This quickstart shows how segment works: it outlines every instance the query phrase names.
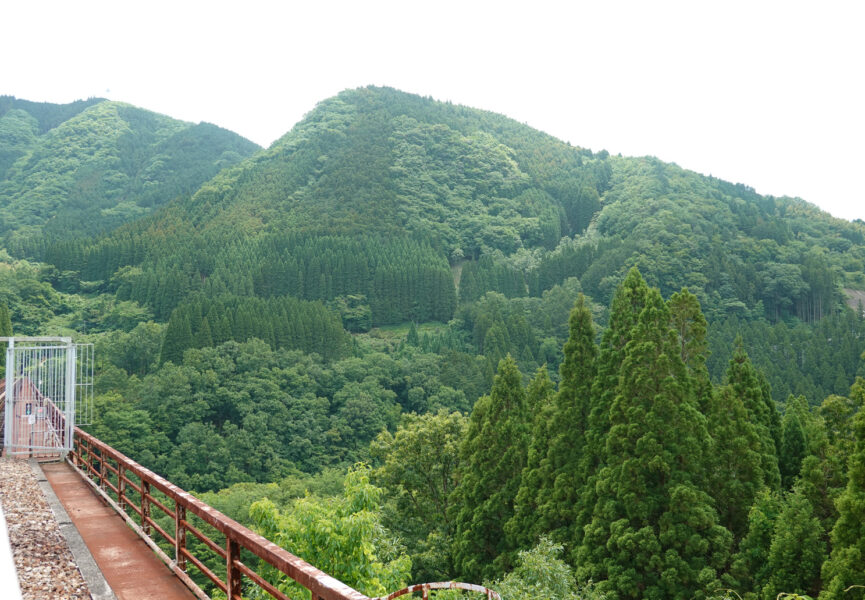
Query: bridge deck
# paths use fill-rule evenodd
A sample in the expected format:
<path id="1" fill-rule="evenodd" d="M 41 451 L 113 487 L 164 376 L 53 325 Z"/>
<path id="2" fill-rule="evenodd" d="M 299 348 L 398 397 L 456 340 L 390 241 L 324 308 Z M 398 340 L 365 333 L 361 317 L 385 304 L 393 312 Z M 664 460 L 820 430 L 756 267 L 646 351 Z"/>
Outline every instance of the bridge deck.
<path id="1" fill-rule="evenodd" d="M 45 475 L 89 549 L 105 578 L 119 600 L 180 599 L 188 600 L 195 597 L 189 589 L 185 587 L 148 547 L 89 487 L 65 462 L 46 463 L 42 467 Z"/>

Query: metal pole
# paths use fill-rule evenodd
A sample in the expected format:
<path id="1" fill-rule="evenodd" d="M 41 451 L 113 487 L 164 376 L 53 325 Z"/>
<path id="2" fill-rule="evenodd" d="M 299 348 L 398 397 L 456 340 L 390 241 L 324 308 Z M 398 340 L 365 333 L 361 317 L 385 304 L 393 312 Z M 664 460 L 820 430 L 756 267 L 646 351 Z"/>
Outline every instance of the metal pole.
<path id="1" fill-rule="evenodd" d="M 175 503 L 175 561 L 178 567 L 185 572 L 186 568 L 186 558 L 181 551 L 186 550 L 186 531 L 183 522 L 186 518 L 186 513 L 185 506 L 177 500 Z"/>
<path id="2" fill-rule="evenodd" d="M 239 543 L 226 536 L 226 583 L 228 600 L 238 600 L 241 596 L 241 571 L 235 566 L 235 561 L 239 560 L 240 552 L 240 548 Z"/>
<path id="3" fill-rule="evenodd" d="M 15 393 L 15 362 L 14 358 L 15 346 L 14 338 L 10 338 L 6 352 L 6 389 L 4 438 L 6 449 L 11 448 L 13 444 L 13 428 Z"/>
<path id="4" fill-rule="evenodd" d="M 65 422 L 64 441 L 63 446 L 66 450 L 71 449 L 71 443 L 75 418 L 76 349 L 76 346 L 70 342 L 67 344 L 66 357 L 65 402 Z"/>

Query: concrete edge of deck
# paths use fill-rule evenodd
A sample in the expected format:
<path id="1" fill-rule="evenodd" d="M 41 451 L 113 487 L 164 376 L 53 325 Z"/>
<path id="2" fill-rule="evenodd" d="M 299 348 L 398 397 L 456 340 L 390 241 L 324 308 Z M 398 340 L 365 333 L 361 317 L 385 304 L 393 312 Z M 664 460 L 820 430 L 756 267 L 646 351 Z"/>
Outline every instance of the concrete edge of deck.
<path id="1" fill-rule="evenodd" d="M 2 505 L 0 505 L 0 591 L 7 600 L 22 600 L 22 594 L 17 576 L 13 553 L 8 535 L 8 531 Z"/>
<path id="2" fill-rule="evenodd" d="M 36 476 L 38 484 L 44 495 L 54 515 L 63 536 L 90 591 L 93 600 L 118 600 L 95 561 L 91 553 L 47 479 L 37 459 L 31 459 L 27 461 Z"/>

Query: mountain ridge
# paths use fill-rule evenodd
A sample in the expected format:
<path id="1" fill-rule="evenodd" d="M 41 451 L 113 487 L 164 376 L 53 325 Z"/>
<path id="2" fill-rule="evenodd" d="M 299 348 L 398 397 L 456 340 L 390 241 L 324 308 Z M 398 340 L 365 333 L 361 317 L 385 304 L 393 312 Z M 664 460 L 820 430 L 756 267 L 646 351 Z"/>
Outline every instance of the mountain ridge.
<path id="1" fill-rule="evenodd" d="M 253 143 L 214 125 L 187 123 L 124 103 L 97 99 L 61 105 L 10 100 L 4 97 L 5 110 L 0 110 L 0 235 L 17 237 L 45 233 L 53 236 L 88 235 L 111 229 L 148 212 L 178 195 L 190 193 L 224 166 L 234 164 L 258 148 Z M 28 108 L 37 112 L 37 117 L 27 113 Z"/>
<path id="2" fill-rule="evenodd" d="M 36 258 L 49 256 L 57 268 L 132 294 L 128 297 L 154 307 L 154 298 L 175 298 L 155 311 L 165 319 L 174 301 L 199 290 L 211 293 L 254 294 L 274 287 L 258 282 L 264 272 L 296 283 L 275 286 L 310 300 L 330 300 L 342 294 L 370 293 L 377 264 L 392 264 L 390 258 L 366 256 L 368 281 L 355 287 L 335 285 L 328 278 L 342 279 L 340 264 L 311 265 L 312 256 L 301 259 L 295 274 L 281 257 L 303 239 L 333 239 L 337 247 L 348 247 L 338 239 L 360 236 L 411 237 L 439 257 L 441 268 L 466 262 L 459 298 L 469 302 L 486 291 L 535 296 L 570 277 L 579 278 L 585 292 L 605 303 L 628 268 L 639 264 L 648 281 L 667 295 L 685 286 L 694 291 L 713 320 L 729 317 L 818 319 L 841 306 L 841 287 L 865 288 L 865 227 L 835 218 L 803 200 L 759 195 L 752 188 L 702 175 L 652 157 L 629 158 L 580 148 L 495 113 L 436 101 L 389 88 L 368 87 L 345 91 L 323 101 L 275 143 L 222 170 L 188 195 L 180 195 L 144 218 L 137 218 L 65 259 L 46 248 L 29 252 Z M 98 258 L 131 238 L 139 249 L 124 258 Z M 141 287 L 128 277 L 157 281 L 145 296 L 130 291 Z M 135 266 L 120 283 L 108 284 L 119 268 Z M 159 278 L 183 290 L 163 294 Z M 308 279 L 324 268 L 323 283 Z M 395 311 L 392 318 L 407 318 L 406 311 Z"/>

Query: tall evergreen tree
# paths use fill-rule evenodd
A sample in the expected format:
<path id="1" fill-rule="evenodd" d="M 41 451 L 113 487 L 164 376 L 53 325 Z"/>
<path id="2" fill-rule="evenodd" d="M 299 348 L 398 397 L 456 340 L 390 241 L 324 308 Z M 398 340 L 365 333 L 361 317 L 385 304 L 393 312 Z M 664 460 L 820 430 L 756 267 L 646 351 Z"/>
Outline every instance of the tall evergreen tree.
<path id="1" fill-rule="evenodd" d="M 420 341 L 417 327 L 414 321 L 412 321 L 410 327 L 409 331 L 406 338 L 406 344 L 412 346 L 418 346 L 420 343 Z"/>
<path id="2" fill-rule="evenodd" d="M 730 360 L 726 376 L 727 384 L 742 402 L 752 423 L 754 424 L 762 445 L 762 457 L 761 461 L 764 474 L 764 480 L 771 489 L 780 489 L 781 482 L 776 445 L 772 433 L 773 421 L 772 412 L 773 408 L 766 404 L 758 373 L 744 349 L 742 339 L 738 337 L 733 355 Z"/>
<path id="3" fill-rule="evenodd" d="M 725 579 L 726 585 L 741 590 L 746 600 L 754 600 L 765 585 L 769 578 L 768 559 L 777 519 L 784 507 L 784 503 L 781 498 L 779 492 L 764 489 L 757 496 L 749 512 L 747 533 L 741 541 L 737 552 L 733 558 L 729 574 Z"/>
<path id="4" fill-rule="evenodd" d="M 765 374 L 762 370 L 758 370 L 757 375 L 762 394 L 763 402 L 769 417 L 768 422 L 769 431 L 774 443 L 776 456 L 780 455 L 781 441 L 781 416 L 776 403 L 773 398 L 772 393 L 771 386 Z"/>
<path id="5" fill-rule="evenodd" d="M 538 504 L 543 497 L 538 492 L 541 488 L 550 488 L 551 471 L 548 458 L 549 441 L 561 425 L 556 419 L 557 414 L 553 402 L 554 387 L 545 365 L 537 371 L 527 390 L 527 404 L 528 418 L 533 419 L 533 425 L 527 450 L 526 465 L 522 472 L 520 486 L 515 500 L 513 517 L 505 524 L 505 531 L 509 541 L 509 547 L 515 550 L 531 548 L 536 542 L 540 535 L 549 529 L 547 524 L 539 517 Z"/>
<path id="6" fill-rule="evenodd" d="M 204 317 L 199 328 L 194 337 L 194 346 L 197 348 L 209 347 L 213 345 L 213 340 L 208 318 Z"/>
<path id="7" fill-rule="evenodd" d="M 522 386 L 521 377 L 514 359 L 508 356 L 500 362 L 490 395 L 478 399 L 472 412 L 466 437 L 460 451 L 462 477 L 454 492 L 456 513 L 455 518 L 454 561 L 459 574 L 464 578 L 475 581 L 489 580 L 501 575 L 511 567 L 507 562 L 509 557 L 504 525 L 513 515 L 513 507 L 526 459 L 528 430 L 525 392 Z"/>
<path id="8" fill-rule="evenodd" d="M 617 289 L 611 304 L 609 324 L 603 335 L 598 353 L 597 374 L 592 385 L 585 438 L 585 455 L 582 469 L 586 480 L 575 513 L 574 534 L 576 539 L 581 539 L 584 528 L 589 524 L 597 499 L 595 481 L 606 457 L 606 437 L 610 427 L 610 408 L 617 393 L 626 344 L 630 341 L 632 332 L 645 305 L 648 294 L 648 286 L 637 268 L 633 266 Z M 584 561 L 578 556 L 579 544 L 572 549 L 571 563 L 578 564 Z"/>
<path id="9" fill-rule="evenodd" d="M 729 387 L 724 387 L 711 395 L 708 418 L 709 432 L 712 438 L 711 450 L 708 456 L 711 468 L 708 480 L 710 493 L 714 497 L 720 523 L 732 533 L 737 543 L 747 532 L 749 512 L 759 491 L 765 487 L 762 457 L 763 445 L 754 426 L 750 421 L 740 397 Z"/>
<path id="10" fill-rule="evenodd" d="M 711 499 L 695 482 L 694 473 L 703 473 L 704 451 L 708 444 L 705 420 L 696 407 L 697 402 L 671 326 L 670 314 L 657 289 L 651 289 L 625 351 L 618 393 L 610 410 L 610 430 L 607 438 L 605 459 L 596 484 L 598 494 L 591 523 L 586 529 L 578 564 L 578 579 L 601 581 L 604 590 L 619 598 L 680 599 L 705 597 L 706 591 L 718 588 L 718 573 L 726 563 L 732 535 L 719 524 Z"/>
<path id="11" fill-rule="evenodd" d="M 170 361 L 176 364 L 181 364 L 184 351 L 193 346 L 193 339 L 189 319 L 179 311 L 175 311 L 170 319 L 166 330 L 160 355 L 160 363 L 165 363 Z"/>
<path id="12" fill-rule="evenodd" d="M 781 450 L 778 463 L 784 489 L 791 489 L 795 479 L 799 474 L 802 462 L 807 452 L 805 435 L 802 424 L 797 413 L 788 406 L 782 421 L 782 435 Z"/>
<path id="13" fill-rule="evenodd" d="M 560 368 L 560 383 L 555 406 L 556 435 L 551 436 L 548 460 L 552 473 L 551 486 L 537 489 L 541 516 L 547 529 L 554 539 L 566 545 L 569 551 L 577 547 L 582 539 L 582 529 L 577 523 L 587 523 L 590 515 L 586 514 L 579 518 L 575 511 L 581 509 L 588 513 L 581 499 L 586 490 L 590 467 L 586 438 L 592 387 L 596 376 L 598 351 L 595 341 L 595 334 L 590 308 L 584 296 L 580 293 L 569 317 L 569 337 L 564 347 L 564 358 Z"/>
<path id="14" fill-rule="evenodd" d="M 672 327 L 676 333 L 680 357 L 694 381 L 697 397 L 703 407 L 711 391 L 711 386 L 706 362 L 708 351 L 707 331 L 708 325 L 696 296 L 685 288 L 671 296 L 667 303 L 671 316 Z"/>
<path id="15" fill-rule="evenodd" d="M 849 460 L 848 466 L 847 487 L 836 502 L 839 516 L 831 534 L 832 548 L 831 555 L 822 568 L 824 591 L 820 595 L 820 600 L 863 600 L 865 594 L 865 567 L 865 404 L 862 404 L 854 418 L 853 423 L 856 442 L 854 451 Z M 865 381 L 858 379 L 854 387 L 865 385 Z M 848 590 L 852 586 L 859 586 Z"/>
<path id="16" fill-rule="evenodd" d="M 782 510 L 775 521 L 774 531 L 767 558 L 766 569 L 768 580 L 761 590 L 761 600 L 775 600 L 780 593 L 813 594 L 819 593 L 820 581 L 820 567 L 826 556 L 825 545 L 822 539 L 822 529 L 819 521 L 814 515 L 813 508 L 807 498 L 796 490 L 787 496 Z"/>

